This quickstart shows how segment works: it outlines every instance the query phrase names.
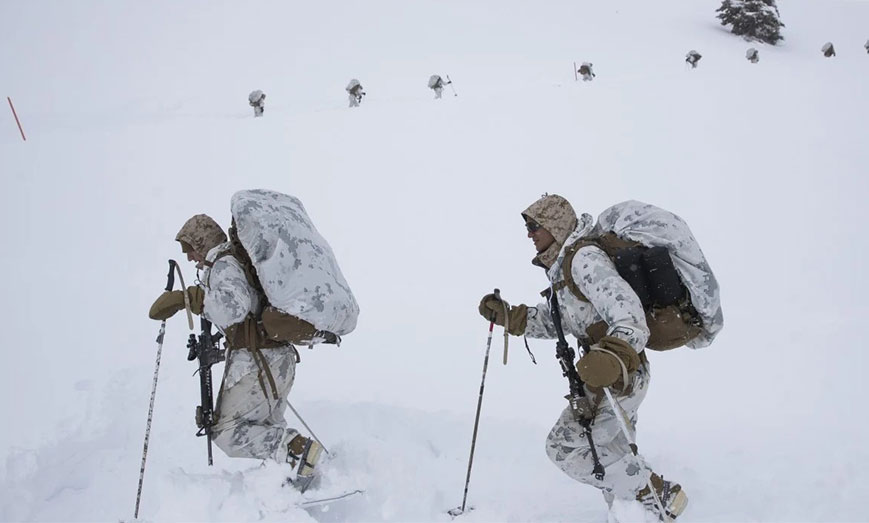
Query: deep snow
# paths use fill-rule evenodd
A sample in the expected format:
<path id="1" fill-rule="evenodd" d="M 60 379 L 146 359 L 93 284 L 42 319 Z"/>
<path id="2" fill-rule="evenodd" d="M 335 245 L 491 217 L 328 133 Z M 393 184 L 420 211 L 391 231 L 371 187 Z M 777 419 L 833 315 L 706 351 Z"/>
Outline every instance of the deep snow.
<path id="1" fill-rule="evenodd" d="M 559 193 L 594 215 L 618 200 L 637 199 L 670 209 L 687 220 L 721 283 L 726 328 L 708 350 L 652 354 L 652 387 L 640 412 L 639 447 L 655 468 L 685 485 L 691 499 L 684 521 L 869 521 L 865 407 L 867 280 L 865 271 L 869 151 L 866 147 L 869 3 L 843 0 L 780 2 L 786 40 L 778 48 L 745 42 L 716 24 L 714 0 L 519 3 L 508 1 L 466 3 L 377 1 L 330 4 L 175 2 L 6 2 L 0 3 L 0 95 L 12 97 L 29 139 L 23 144 L 9 110 L 0 109 L 0 211 L 5 227 L 0 312 L 6 320 L 4 362 L 0 375 L 4 426 L 0 438 L 0 520 L 105 521 L 132 518 L 159 324 L 145 314 L 165 283 L 166 258 L 184 259 L 172 239 L 185 218 L 203 211 L 227 226 L 231 193 L 242 188 L 265 187 L 297 195 L 332 248 L 361 307 L 358 329 L 340 346 L 304 350 L 291 400 L 336 456 L 326 469 L 321 492 L 364 487 L 366 496 L 309 515 L 320 521 L 449 521 L 445 511 L 461 503 L 487 326 L 475 311 L 479 298 L 497 285 L 510 302 L 535 303 L 546 278 L 529 263 L 533 253 L 518 213 L 545 191 Z M 532 366 L 520 339 L 512 338 L 509 366 L 500 365 L 500 339 L 493 344 L 469 499 L 476 508 L 465 521 L 606 521 L 601 495 L 563 475 L 543 454 L 544 438 L 563 407 L 565 387 L 547 341 L 529 341 L 540 364 Z M 304 519 L 295 492 L 279 487 L 280 470 L 216 453 L 214 468 L 206 468 L 204 442 L 193 436 L 198 383 L 185 356 L 186 325 L 179 315 L 168 323 L 140 515 L 152 521 Z M 431 73 L 449 74 L 459 95 L 435 101 L 424 83 Z M 349 110 L 343 87 L 351 77 L 359 78 L 369 94 L 359 109 Z M 254 120 L 246 96 L 254 88 L 267 92 L 265 117 Z M 593 61 L 597 79 L 575 83 L 572 62 Z M 696 71 L 685 69 L 684 54 L 694 48 L 704 55 Z M 833 40 L 839 56 L 825 60 L 819 47 Z M 760 63 L 752 65 L 743 56 L 748 46 L 760 49 Z M 195 278 L 191 265 L 182 262 L 187 281 Z"/>

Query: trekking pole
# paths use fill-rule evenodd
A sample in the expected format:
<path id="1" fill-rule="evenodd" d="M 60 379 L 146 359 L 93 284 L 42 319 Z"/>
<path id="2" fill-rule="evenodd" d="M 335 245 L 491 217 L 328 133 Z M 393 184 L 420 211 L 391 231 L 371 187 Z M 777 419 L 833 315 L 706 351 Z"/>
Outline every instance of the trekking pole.
<path id="1" fill-rule="evenodd" d="M 162 347 L 165 333 L 166 321 L 164 318 L 161 323 L 160 329 L 156 341 L 158 346 L 149 407 L 146 428 L 137 494 L 134 515 L 134 519 L 138 518 L 146 462 L 155 398 L 159 370 L 161 359 Z M 174 285 L 174 274 L 173 270 L 178 266 L 176 261 L 169 259 L 169 271 L 167 277 L 166 291 L 171 291 Z"/>
<path id="2" fill-rule="evenodd" d="M 320 445 L 328 456 L 330 454 L 319 438 L 313 432 L 305 421 L 298 412 L 292 405 L 288 400 L 287 404 L 294 414 L 297 417 L 312 436 Z"/>
<path id="3" fill-rule="evenodd" d="M 496 316 L 494 310 L 490 317 L 490 323 L 482 374 L 482 378 L 477 406 L 468 467 L 464 491 L 462 506 L 447 511 L 451 516 L 455 517 L 464 513 L 466 506 L 467 497 L 477 436 L 482 402 L 490 350 L 495 322 Z M 496 288 L 494 292 L 495 297 L 500 300 L 500 291 Z"/>
<path id="4" fill-rule="evenodd" d="M 447 79 L 448 79 L 448 83 L 453 91 L 454 92 L 454 96 L 457 96 L 457 94 L 452 84 L 452 82 L 449 76 L 450 75 L 446 75 Z"/>
<path id="5" fill-rule="evenodd" d="M 192 309 L 191 309 L 189 293 L 186 286 L 179 266 L 174 260 L 170 260 L 174 266 L 179 278 L 181 283 L 182 291 L 188 323 L 189 328 L 192 332 L 194 329 L 194 324 L 192 314 Z"/>
<path id="6" fill-rule="evenodd" d="M 7 100 L 12 111 L 14 117 L 19 129 L 22 138 L 26 143 L 26 138 L 21 125 L 13 104 L 10 97 L 7 97 Z"/>

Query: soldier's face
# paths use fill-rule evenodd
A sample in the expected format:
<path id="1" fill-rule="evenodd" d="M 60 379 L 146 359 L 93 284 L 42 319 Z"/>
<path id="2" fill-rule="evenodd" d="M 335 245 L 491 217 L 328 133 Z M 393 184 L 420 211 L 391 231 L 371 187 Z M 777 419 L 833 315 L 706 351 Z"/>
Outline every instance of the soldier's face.
<path id="1" fill-rule="evenodd" d="M 192 251 L 187 253 L 187 257 L 188 261 L 194 261 L 198 263 L 205 261 L 205 257 L 195 252 Z"/>
<path id="2" fill-rule="evenodd" d="M 554 242 L 555 240 L 551 233 L 537 224 L 536 228 L 532 226 L 528 227 L 528 232 L 527 236 L 531 238 L 537 252 L 539 253 L 544 251 L 550 247 Z"/>

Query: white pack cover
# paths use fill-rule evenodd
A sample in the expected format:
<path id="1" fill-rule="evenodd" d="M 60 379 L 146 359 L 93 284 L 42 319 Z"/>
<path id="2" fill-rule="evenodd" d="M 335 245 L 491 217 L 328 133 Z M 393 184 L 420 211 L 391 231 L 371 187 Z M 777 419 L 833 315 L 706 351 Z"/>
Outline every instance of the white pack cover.
<path id="1" fill-rule="evenodd" d="M 249 95 L 249 102 L 252 103 L 257 103 L 263 96 L 263 92 L 260 90 L 254 90 L 256 91 L 252 91 Z"/>
<path id="2" fill-rule="evenodd" d="M 287 313 L 310 322 L 319 330 L 325 330 L 343 336 L 354 330 L 359 312 L 359 307 L 338 265 L 331 247 L 315 228 L 299 198 L 272 191 L 259 189 L 239 191 L 231 198 L 231 210 L 241 243 L 247 251 L 256 270 L 264 291 L 273 306 Z"/>
<path id="3" fill-rule="evenodd" d="M 822 52 L 825 53 L 829 52 L 829 50 L 833 48 L 833 44 L 830 42 L 826 42 L 822 47 Z"/>
<path id="4" fill-rule="evenodd" d="M 350 81 L 345 89 L 348 93 L 349 92 L 356 87 L 361 85 L 359 81 L 355 78 Z"/>
<path id="5" fill-rule="evenodd" d="M 686 345 L 694 349 L 708 346 L 723 326 L 723 315 L 720 304 L 720 295 L 718 283 L 687 223 L 675 214 L 649 204 L 631 200 L 614 205 L 601 213 L 592 235 L 611 232 L 622 238 L 639 242 L 646 246 L 653 247 L 662 246 L 668 248 L 674 265 L 691 296 L 691 301 L 703 322 L 703 332 Z"/>
<path id="6" fill-rule="evenodd" d="M 434 75 L 430 76 L 427 85 L 430 88 L 434 88 L 438 83 L 441 79 L 440 75 Z"/>

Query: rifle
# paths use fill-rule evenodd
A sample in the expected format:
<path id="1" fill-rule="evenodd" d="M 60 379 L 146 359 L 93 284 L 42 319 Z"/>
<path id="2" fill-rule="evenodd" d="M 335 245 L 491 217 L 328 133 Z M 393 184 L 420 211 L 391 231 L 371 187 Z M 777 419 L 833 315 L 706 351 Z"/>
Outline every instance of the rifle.
<path id="1" fill-rule="evenodd" d="M 196 334 L 190 334 L 187 346 L 189 350 L 187 358 L 189 362 L 198 359 L 200 367 L 195 371 L 199 373 L 201 398 L 200 403 L 196 408 L 196 422 L 198 429 L 196 436 L 206 436 L 207 442 L 208 466 L 213 465 L 212 444 L 212 429 L 216 421 L 213 402 L 213 392 L 211 368 L 214 364 L 224 361 L 225 357 L 224 351 L 219 348 L 219 341 L 223 335 L 219 332 L 211 334 L 211 322 L 204 318 L 200 318 L 201 332 L 197 340 Z"/>
<path id="2" fill-rule="evenodd" d="M 603 480 L 606 472 L 599 460 L 592 437 L 591 423 L 594 417 L 594 411 L 584 389 L 584 384 L 579 376 L 574 363 L 575 353 L 566 341 L 562 326 L 559 305 L 555 289 L 551 287 L 549 299 L 551 317 L 553 321 L 558 339 L 556 346 L 556 356 L 562 369 L 563 374 L 569 381 L 569 392 L 565 397 L 568 401 L 575 420 L 583 427 L 594 463 L 593 474 L 599 480 Z"/>

